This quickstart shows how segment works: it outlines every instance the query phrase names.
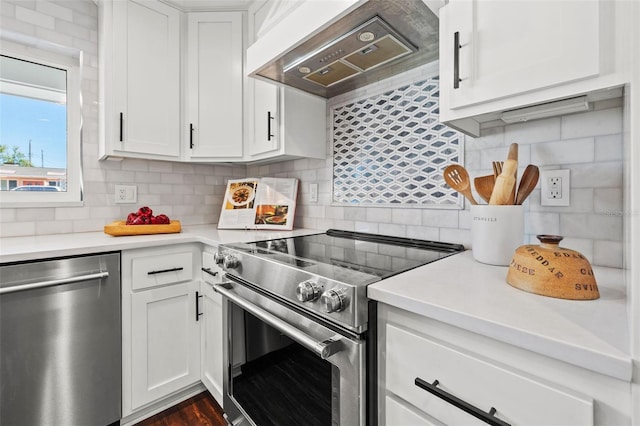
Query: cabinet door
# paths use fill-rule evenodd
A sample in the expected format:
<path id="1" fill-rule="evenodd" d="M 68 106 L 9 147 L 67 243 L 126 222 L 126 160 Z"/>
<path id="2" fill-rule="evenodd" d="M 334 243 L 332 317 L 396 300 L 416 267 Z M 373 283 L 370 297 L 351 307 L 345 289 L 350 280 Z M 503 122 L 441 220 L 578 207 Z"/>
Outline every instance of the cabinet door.
<path id="1" fill-rule="evenodd" d="M 201 300 L 201 310 L 204 316 L 201 316 L 202 325 L 202 382 L 219 404 L 222 406 L 223 384 L 223 340 L 224 338 L 222 324 L 222 298 L 219 294 L 215 292 L 210 284 L 203 282 L 201 287 L 203 296 Z"/>
<path id="2" fill-rule="evenodd" d="M 482 102 L 595 76 L 599 73 L 599 2 L 544 1 L 451 0 L 441 14 L 441 93 L 449 102 L 448 108 L 454 109 Z M 459 88 L 454 88 L 455 70 L 455 51 L 459 51 Z M 458 46 L 454 43 L 456 33 L 460 34 Z"/>
<path id="3" fill-rule="evenodd" d="M 107 119 L 108 125 L 118 128 L 112 135 L 119 140 L 111 142 L 116 149 L 132 153 L 179 157 L 180 147 L 180 12 L 173 8 L 159 1 L 149 1 L 129 0 L 113 2 L 114 24 L 112 29 L 114 42 L 113 91 L 114 106 L 111 117 Z"/>
<path id="4" fill-rule="evenodd" d="M 242 13 L 236 12 L 204 12 L 202 13 L 190 13 L 188 17 L 188 78 L 187 105 L 187 157 L 196 160 L 241 158 L 243 154 L 243 65 Z"/>
<path id="5" fill-rule="evenodd" d="M 280 113 L 279 108 L 279 96 L 280 88 L 274 84 L 269 83 L 258 80 L 254 80 L 254 117 L 253 136 L 248 142 L 248 147 L 249 155 L 253 156 L 266 153 L 273 152 L 278 150 L 280 137 L 279 132 Z"/>
<path id="6" fill-rule="evenodd" d="M 132 323 L 131 327 L 132 361 L 131 369 L 132 379 L 132 407 L 135 409 L 199 381 L 200 377 L 200 323 L 196 321 L 196 292 L 199 286 L 198 280 L 139 292 L 132 295 Z"/>

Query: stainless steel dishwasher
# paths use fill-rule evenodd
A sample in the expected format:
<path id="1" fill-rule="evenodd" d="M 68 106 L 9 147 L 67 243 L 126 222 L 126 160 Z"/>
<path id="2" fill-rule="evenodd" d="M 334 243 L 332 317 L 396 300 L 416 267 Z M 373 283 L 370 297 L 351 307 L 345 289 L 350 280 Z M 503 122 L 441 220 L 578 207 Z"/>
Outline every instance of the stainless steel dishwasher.
<path id="1" fill-rule="evenodd" d="M 0 265 L 0 422 L 2 426 L 25 425 L 106 426 L 121 421 L 121 356 L 120 253 L 102 254 Z"/>

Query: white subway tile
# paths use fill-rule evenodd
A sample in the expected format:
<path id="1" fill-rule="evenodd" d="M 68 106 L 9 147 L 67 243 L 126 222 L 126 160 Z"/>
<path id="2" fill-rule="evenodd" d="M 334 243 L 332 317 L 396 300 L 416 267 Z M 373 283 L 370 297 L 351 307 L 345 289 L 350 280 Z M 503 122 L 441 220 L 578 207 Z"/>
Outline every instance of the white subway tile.
<path id="1" fill-rule="evenodd" d="M 614 135 L 598 136 L 595 139 L 595 162 L 616 161 L 621 161 L 623 158 L 623 141 L 622 134 L 612 134 Z"/>
<path id="2" fill-rule="evenodd" d="M 595 189 L 593 193 L 593 211 L 597 214 L 608 216 L 623 216 L 623 192 L 622 188 L 602 188 L 600 189 Z"/>
<path id="3" fill-rule="evenodd" d="M 540 167 L 593 162 L 595 157 L 595 143 L 593 137 L 584 138 L 558 141 L 547 143 L 540 143 L 531 145 L 531 163 Z"/>
<path id="4" fill-rule="evenodd" d="M 36 26 L 52 30 L 55 29 L 55 18 L 46 14 L 17 5 L 16 4 L 15 13 L 16 19 Z"/>
<path id="5" fill-rule="evenodd" d="M 390 208 L 372 207 L 367 209 L 366 217 L 367 215 L 367 221 L 371 222 L 375 222 L 383 224 L 384 223 L 391 223 L 392 215 L 392 209 Z"/>
<path id="6" fill-rule="evenodd" d="M 560 231 L 560 214 L 556 213 L 535 213 L 531 212 L 525 214 L 525 234 L 537 235 L 538 234 L 548 234 L 557 235 Z"/>
<path id="7" fill-rule="evenodd" d="M 594 214 L 565 214 L 560 216 L 560 229 L 561 235 L 591 239 L 612 240 L 622 240 L 622 236 L 623 224 L 622 217 L 618 216 L 609 216 Z"/>
<path id="8" fill-rule="evenodd" d="M 413 208 L 394 208 L 391 210 L 392 214 L 391 221 L 393 224 L 406 225 L 422 225 L 422 218 L 421 209 Z"/>
<path id="9" fill-rule="evenodd" d="M 596 265 L 615 268 L 621 268 L 625 265 L 623 261 L 624 255 L 624 244 L 620 241 L 615 241 L 595 240 L 593 243 L 593 254 L 592 263 Z"/>
<path id="10" fill-rule="evenodd" d="M 423 209 L 422 212 L 422 222 L 423 226 L 430 227 L 439 227 L 454 228 L 458 227 L 459 219 L 458 210 Z"/>
<path id="11" fill-rule="evenodd" d="M 72 10 L 55 3 L 48 1 L 44 1 L 40 0 L 36 2 L 36 11 L 49 16 L 66 21 L 71 22 L 73 19 L 73 12 Z"/>
<path id="12" fill-rule="evenodd" d="M 36 226 L 36 222 L 21 222 L 3 223 L 0 229 L 0 237 L 5 238 L 3 237 L 25 236 L 35 235 Z"/>
<path id="13" fill-rule="evenodd" d="M 622 108 L 618 107 L 604 110 L 569 115 L 562 117 L 562 139 L 568 139 L 613 134 L 622 132 Z"/>
<path id="14" fill-rule="evenodd" d="M 35 225 L 36 225 L 35 230 L 36 235 L 45 235 L 56 234 L 69 233 L 73 232 L 73 221 L 65 221 L 59 220 L 57 221 L 44 221 L 36 222 Z"/>
<path id="15" fill-rule="evenodd" d="M 560 118 L 552 118 L 537 120 L 521 123 L 506 125 L 504 135 L 504 142 L 507 147 L 512 143 L 525 144 L 544 142 L 559 140 L 561 136 Z"/>

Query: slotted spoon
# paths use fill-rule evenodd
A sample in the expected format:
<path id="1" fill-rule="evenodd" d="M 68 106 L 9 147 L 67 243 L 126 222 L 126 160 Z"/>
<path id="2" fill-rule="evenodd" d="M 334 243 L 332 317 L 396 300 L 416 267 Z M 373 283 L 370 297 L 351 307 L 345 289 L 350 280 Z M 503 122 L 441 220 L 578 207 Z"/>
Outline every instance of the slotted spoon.
<path id="1" fill-rule="evenodd" d="M 472 205 L 478 205 L 472 194 L 471 189 L 469 174 L 463 166 L 456 164 L 454 164 L 447 167 L 444 171 L 444 179 L 449 186 L 465 196 Z"/>

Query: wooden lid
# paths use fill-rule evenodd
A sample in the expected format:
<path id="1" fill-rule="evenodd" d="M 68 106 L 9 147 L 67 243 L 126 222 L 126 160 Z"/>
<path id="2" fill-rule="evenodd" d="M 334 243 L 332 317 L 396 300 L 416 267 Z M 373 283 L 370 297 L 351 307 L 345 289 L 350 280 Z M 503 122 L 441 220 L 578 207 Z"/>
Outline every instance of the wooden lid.
<path id="1" fill-rule="evenodd" d="M 564 237 L 555 235 L 538 235 L 537 238 L 541 241 L 541 245 L 525 245 L 516 249 L 507 273 L 507 283 L 521 290 L 536 294 L 552 297 L 575 300 L 591 300 L 599 298 L 599 293 L 592 267 L 586 257 L 576 251 L 559 247 L 559 243 Z"/>

